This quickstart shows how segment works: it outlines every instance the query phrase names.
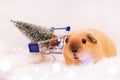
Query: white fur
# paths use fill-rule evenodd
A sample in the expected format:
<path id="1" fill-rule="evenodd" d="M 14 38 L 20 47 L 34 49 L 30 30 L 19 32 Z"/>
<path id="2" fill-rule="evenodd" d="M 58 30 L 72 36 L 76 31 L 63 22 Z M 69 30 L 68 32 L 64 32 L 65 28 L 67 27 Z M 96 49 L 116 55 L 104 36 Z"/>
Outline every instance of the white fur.
<path id="1" fill-rule="evenodd" d="M 93 58 L 90 54 L 89 52 L 84 52 L 83 55 L 82 54 L 79 58 L 81 62 L 82 61 L 83 64 L 90 64 L 94 62 Z"/>

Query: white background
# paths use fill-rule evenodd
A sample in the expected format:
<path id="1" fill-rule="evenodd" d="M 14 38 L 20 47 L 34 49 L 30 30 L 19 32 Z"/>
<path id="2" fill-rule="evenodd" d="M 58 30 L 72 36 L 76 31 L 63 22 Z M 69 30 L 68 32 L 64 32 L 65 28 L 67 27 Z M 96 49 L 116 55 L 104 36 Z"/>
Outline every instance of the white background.
<path id="1" fill-rule="evenodd" d="M 42 69 L 44 74 L 43 76 L 42 74 L 42 79 L 53 80 L 62 79 L 69 79 L 69 77 L 67 76 L 73 75 L 72 79 L 87 80 L 89 79 L 94 80 L 120 80 L 119 76 L 120 72 L 120 62 L 119 58 L 120 42 L 120 31 L 119 33 L 120 27 L 120 1 L 118 0 L 0 0 L 0 60 L 4 59 L 11 60 L 12 63 L 14 68 L 9 77 L 8 80 L 13 80 L 17 78 L 17 80 L 25 80 L 23 79 L 27 77 L 22 75 L 26 74 L 28 79 L 33 80 L 40 80 L 41 78 L 38 74 L 33 71 L 30 70 L 35 68 L 33 67 L 38 67 L 40 73 Z M 27 48 L 27 44 L 29 43 L 29 40 L 24 36 L 10 23 L 10 19 L 15 20 L 32 23 L 35 24 L 47 27 L 65 27 L 69 25 L 70 25 L 72 29 L 70 30 L 74 30 L 80 28 L 97 28 L 101 30 L 111 37 L 115 43 L 117 48 L 118 54 L 118 56 L 113 59 L 109 59 L 113 61 L 112 62 L 108 60 L 109 61 L 102 61 L 92 67 L 87 67 L 87 71 L 85 68 L 81 67 L 74 70 L 74 68 L 68 68 L 69 71 L 70 69 L 70 72 L 65 68 L 64 59 L 60 58 L 63 62 L 63 63 L 59 63 L 59 66 L 57 63 L 58 69 L 60 68 L 60 72 L 54 73 L 54 68 L 53 71 L 48 69 L 52 66 L 54 67 L 54 64 L 40 64 L 27 66 L 30 65 L 26 63 L 34 60 L 33 56 L 29 55 Z M 21 65 L 23 67 L 16 67 L 14 67 L 17 65 Z M 66 72 L 62 71 L 64 68 Z M 112 76 L 110 72 L 114 72 L 112 74 Z M 112 70 L 111 67 L 111 63 L 112 65 Z M 35 75 L 32 74 L 30 73 L 35 73 L 34 74 Z M 27 75 L 31 75 L 31 77 L 29 76 Z M 26 66 L 25 65 L 21 64 L 26 64 Z M 20 71 L 22 70 L 23 72 Z M 65 77 L 60 77 L 63 76 Z"/>

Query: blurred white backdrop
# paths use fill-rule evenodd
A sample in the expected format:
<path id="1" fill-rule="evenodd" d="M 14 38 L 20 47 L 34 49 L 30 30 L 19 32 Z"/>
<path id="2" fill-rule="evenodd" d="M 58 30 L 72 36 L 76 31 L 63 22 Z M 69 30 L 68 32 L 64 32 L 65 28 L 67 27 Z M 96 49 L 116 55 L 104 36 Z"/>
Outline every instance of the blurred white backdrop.
<path id="1" fill-rule="evenodd" d="M 72 30 L 74 30 L 80 28 L 97 28 L 101 30 L 110 36 L 114 41 L 117 47 L 118 55 L 120 52 L 120 31 L 119 33 L 120 27 L 120 1 L 118 0 L 0 0 L 0 59 L 7 58 L 13 61 L 14 65 L 18 64 L 19 63 L 23 64 L 22 63 L 24 62 L 17 58 L 19 57 L 29 62 L 29 59 L 33 56 L 30 56 L 23 53 L 27 53 L 27 44 L 30 42 L 10 23 L 10 19 L 22 21 L 31 23 L 36 24 L 47 27 L 65 27 L 69 25 L 71 26 Z M 118 73 L 111 78 L 107 77 L 107 79 L 102 73 L 105 71 L 97 70 L 100 68 L 101 64 L 105 66 L 105 69 L 103 66 L 101 70 L 105 70 L 108 65 L 105 63 L 100 63 L 94 67 L 97 72 L 93 72 L 93 76 L 92 73 L 93 67 L 90 71 L 91 76 L 88 77 L 89 79 L 98 80 L 94 75 L 98 76 L 101 80 L 118 80 L 120 79 L 118 74 L 120 73 L 120 71 Z M 17 77 L 21 77 L 19 70 L 15 69 L 12 73 L 12 77 L 11 77 L 7 80 L 15 80 L 12 78 L 16 71 Z M 83 75 L 78 79 L 88 80 L 85 77 L 86 73 L 88 75 L 87 71 L 86 69 L 84 74 L 83 74 L 79 72 L 80 75 Z M 120 63 L 119 59 L 114 59 L 115 65 L 116 63 L 119 70 L 120 70 L 120 65 L 118 65 L 118 61 Z M 25 76 L 21 79 L 19 80 L 27 80 L 27 79 L 31 80 L 33 79 Z M 116 72 L 116 68 L 114 69 L 113 65 L 112 68 L 113 72 Z M 28 69 L 31 69 L 31 66 L 27 69 L 26 66 L 24 72 Z M 84 72 L 84 70 L 82 67 L 82 72 Z M 61 79 L 60 75 L 56 77 L 58 77 Z M 69 73 L 70 75 L 74 73 L 73 71 L 73 73 Z M 42 66 L 42 65 L 38 65 L 39 67 Z M 109 71 L 110 73 L 111 68 L 111 66 Z M 59 73 L 58 75 L 60 74 L 62 77 L 62 74 Z M 48 75 L 43 75 L 48 77 Z M 51 76 L 49 76 L 53 78 L 55 77 Z M 100 73 L 101 74 L 96 74 L 96 73 Z M 51 72 L 48 70 L 47 68 L 48 72 Z M 44 63 L 43 65 L 46 66 Z M 22 53 L 24 54 L 19 54 Z"/>

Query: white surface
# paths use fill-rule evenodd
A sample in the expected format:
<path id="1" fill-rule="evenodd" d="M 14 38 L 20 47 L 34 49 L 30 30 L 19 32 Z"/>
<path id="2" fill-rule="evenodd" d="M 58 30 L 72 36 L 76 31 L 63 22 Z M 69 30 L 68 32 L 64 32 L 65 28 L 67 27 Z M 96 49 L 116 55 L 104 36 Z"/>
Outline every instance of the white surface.
<path id="1" fill-rule="evenodd" d="M 120 34 L 119 30 L 120 22 L 120 1 L 118 0 L 0 0 L 0 62 L 3 60 L 8 60 L 12 63 L 7 62 L 9 63 L 8 69 L 11 69 L 10 73 L 6 80 L 74 80 L 89 80 L 87 79 L 94 80 L 120 80 L 120 55 L 119 57 L 120 51 Z M 93 28 L 97 28 L 101 30 L 110 36 L 114 41 L 116 45 L 118 53 L 118 56 L 115 57 L 110 59 L 104 59 L 99 62 L 96 64 L 92 65 L 70 66 L 66 66 L 63 59 L 62 55 L 56 55 L 57 59 L 55 63 L 50 62 L 35 64 L 30 64 L 28 63 L 36 61 L 40 58 L 39 57 L 38 55 L 33 55 L 29 54 L 27 46 L 29 42 L 29 40 L 24 36 L 10 23 L 10 19 L 23 21 L 48 27 L 64 27 L 68 25 L 72 26 L 72 30 L 79 28 L 85 28 L 89 27 Z M 56 66 L 56 71 L 55 69 Z"/>

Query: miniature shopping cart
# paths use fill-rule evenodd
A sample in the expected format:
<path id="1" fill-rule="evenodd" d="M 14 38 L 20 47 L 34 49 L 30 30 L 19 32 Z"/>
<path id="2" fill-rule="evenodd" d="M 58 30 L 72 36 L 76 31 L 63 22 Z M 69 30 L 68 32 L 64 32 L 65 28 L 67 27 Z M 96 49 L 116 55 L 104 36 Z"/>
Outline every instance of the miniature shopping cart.
<path id="1" fill-rule="evenodd" d="M 49 54 L 61 54 L 62 52 L 63 47 L 64 45 L 65 39 L 68 34 L 68 33 L 70 30 L 70 26 L 65 27 L 67 28 L 56 28 L 52 27 L 50 30 L 54 33 L 54 31 L 63 30 L 65 30 L 65 34 L 63 35 L 58 35 L 56 36 L 58 37 L 54 38 L 48 40 L 42 41 L 35 43 L 29 43 L 28 48 L 29 48 L 29 52 L 32 53 L 36 53 Z M 53 41 L 54 41 L 57 40 L 57 45 L 51 47 L 53 48 L 49 48 L 52 46 L 50 45 L 49 44 L 46 48 L 45 44 L 47 44 Z"/>

